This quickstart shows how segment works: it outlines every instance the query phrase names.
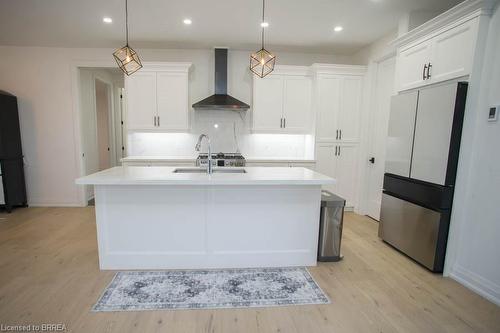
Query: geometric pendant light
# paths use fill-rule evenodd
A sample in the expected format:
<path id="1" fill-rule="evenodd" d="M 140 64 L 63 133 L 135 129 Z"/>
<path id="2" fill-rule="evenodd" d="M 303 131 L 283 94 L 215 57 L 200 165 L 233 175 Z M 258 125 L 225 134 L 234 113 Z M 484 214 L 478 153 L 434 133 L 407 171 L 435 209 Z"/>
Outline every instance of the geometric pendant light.
<path id="1" fill-rule="evenodd" d="M 138 55 L 136 51 L 129 47 L 128 42 L 128 0 L 125 0 L 125 5 L 126 27 L 126 45 L 119 49 L 114 52 L 113 55 L 120 69 L 128 76 L 140 69 L 142 65 Z"/>
<path id="2" fill-rule="evenodd" d="M 262 40 L 261 49 L 250 56 L 250 69 L 253 73 L 261 78 L 263 78 L 274 70 L 276 60 L 276 56 L 272 54 L 272 53 L 265 49 L 264 44 L 264 30 L 267 25 L 265 21 L 265 0 L 263 0 L 262 15 L 262 20 L 261 24 L 262 30 Z"/>

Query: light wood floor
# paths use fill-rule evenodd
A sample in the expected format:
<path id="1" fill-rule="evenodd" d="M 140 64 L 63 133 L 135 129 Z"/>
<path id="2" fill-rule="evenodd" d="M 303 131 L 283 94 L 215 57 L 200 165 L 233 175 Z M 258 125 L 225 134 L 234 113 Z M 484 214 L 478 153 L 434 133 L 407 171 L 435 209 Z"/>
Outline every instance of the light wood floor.
<path id="1" fill-rule="evenodd" d="M 453 281 L 430 273 L 377 239 L 377 222 L 351 213 L 346 214 L 343 244 L 344 261 L 337 263 L 322 264 L 309 270 L 323 290 L 328 294 L 332 302 L 328 305 L 247 309 L 161 311 L 94 313 L 89 311 L 113 275 L 111 271 L 100 272 L 98 268 L 93 208 L 30 208 L 15 210 L 11 215 L 0 214 L 0 324 L 64 323 L 70 332 L 291 332 L 500 332 L 500 308 L 489 302 Z"/>

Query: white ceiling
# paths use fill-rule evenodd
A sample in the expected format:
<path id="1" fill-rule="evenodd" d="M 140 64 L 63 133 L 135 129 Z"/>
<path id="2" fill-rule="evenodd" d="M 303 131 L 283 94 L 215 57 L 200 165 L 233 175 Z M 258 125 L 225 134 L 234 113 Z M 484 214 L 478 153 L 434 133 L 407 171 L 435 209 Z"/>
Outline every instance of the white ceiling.
<path id="1" fill-rule="evenodd" d="M 322 53 L 350 53 L 395 30 L 402 14 L 413 11 L 443 11 L 460 2 L 459 0 L 266 0 L 266 19 L 271 25 L 266 29 L 269 48 L 284 51 L 296 51 Z M 261 0 L 129 0 L 130 41 L 131 47 L 144 48 L 210 48 L 214 46 L 225 46 L 235 49 L 253 49 L 258 47 L 260 42 Z M 0 45 L 60 46 L 67 47 L 120 47 L 124 42 L 124 0 L 0 0 Z M 341 24 L 345 29 L 340 33 L 334 33 L 332 28 Z M 106 24 L 101 21 L 105 15 L 113 19 L 113 24 Z M 184 18 L 191 18 L 193 23 L 190 27 L 182 23 Z"/>

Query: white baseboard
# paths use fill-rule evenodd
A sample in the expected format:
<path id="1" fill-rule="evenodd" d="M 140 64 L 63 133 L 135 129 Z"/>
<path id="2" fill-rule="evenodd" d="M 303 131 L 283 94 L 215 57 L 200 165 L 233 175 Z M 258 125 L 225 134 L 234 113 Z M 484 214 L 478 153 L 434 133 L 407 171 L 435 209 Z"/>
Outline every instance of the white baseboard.
<path id="1" fill-rule="evenodd" d="M 458 265 L 454 266 L 449 275 L 451 278 L 480 295 L 492 302 L 500 306 L 500 286 L 497 284 L 482 277 L 477 274 L 470 271 Z"/>

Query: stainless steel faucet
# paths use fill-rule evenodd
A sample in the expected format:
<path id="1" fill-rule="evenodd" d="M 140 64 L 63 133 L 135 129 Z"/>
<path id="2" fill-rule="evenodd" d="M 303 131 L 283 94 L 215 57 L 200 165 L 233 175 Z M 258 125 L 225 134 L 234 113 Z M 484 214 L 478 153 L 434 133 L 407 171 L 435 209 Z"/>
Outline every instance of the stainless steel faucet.
<path id="1" fill-rule="evenodd" d="M 201 143 L 204 137 L 205 138 L 206 138 L 208 145 L 208 165 L 207 172 L 208 174 L 212 174 L 213 170 L 212 169 L 212 162 L 211 147 L 210 138 L 205 134 L 201 134 L 195 147 L 195 150 L 199 152 L 201 148 Z"/>

